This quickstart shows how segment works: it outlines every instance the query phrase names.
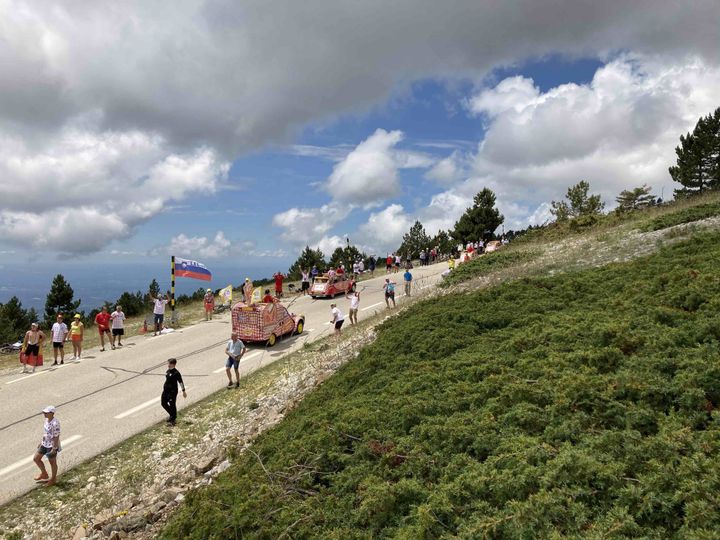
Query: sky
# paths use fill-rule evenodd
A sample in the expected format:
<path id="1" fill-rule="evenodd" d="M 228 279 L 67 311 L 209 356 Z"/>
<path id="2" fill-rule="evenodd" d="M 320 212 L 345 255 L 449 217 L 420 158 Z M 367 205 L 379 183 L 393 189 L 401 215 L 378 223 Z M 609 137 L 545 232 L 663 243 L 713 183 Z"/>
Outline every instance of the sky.
<path id="1" fill-rule="evenodd" d="M 506 231 L 549 221 L 549 201 L 562 199 L 569 186 L 586 179 L 611 209 L 618 192 L 644 184 L 668 200 L 674 187 L 668 172 L 679 137 L 720 104 L 720 4 L 716 0 L 607 2 L 569 0 L 336 2 L 133 1 L 51 2 L 0 0 L 0 266 L 40 260 L 59 269 L 70 263 L 104 264 L 165 261 L 170 254 L 213 264 L 287 268 L 306 244 L 328 254 L 348 240 L 370 254 L 382 255 L 393 250 L 416 219 L 431 233 L 451 228 L 483 187 L 496 192 Z"/>

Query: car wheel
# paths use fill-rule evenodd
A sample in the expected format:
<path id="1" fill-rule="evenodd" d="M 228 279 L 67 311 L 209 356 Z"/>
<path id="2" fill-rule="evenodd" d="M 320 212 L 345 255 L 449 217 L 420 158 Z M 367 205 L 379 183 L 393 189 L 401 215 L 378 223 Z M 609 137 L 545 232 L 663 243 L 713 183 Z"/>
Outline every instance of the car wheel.
<path id="1" fill-rule="evenodd" d="M 277 340 L 277 336 L 275 334 L 271 334 L 267 341 L 267 346 L 270 347 L 274 346 L 275 345 Z"/>
<path id="2" fill-rule="evenodd" d="M 302 333 L 304 329 L 304 322 L 305 321 L 301 320 L 297 323 L 296 332 L 296 334 L 302 334 Z"/>

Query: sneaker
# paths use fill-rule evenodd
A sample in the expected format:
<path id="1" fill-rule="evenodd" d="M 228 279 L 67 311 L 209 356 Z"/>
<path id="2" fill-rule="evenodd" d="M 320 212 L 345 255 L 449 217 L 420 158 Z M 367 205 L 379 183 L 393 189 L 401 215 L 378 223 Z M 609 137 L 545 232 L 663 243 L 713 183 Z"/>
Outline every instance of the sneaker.
<path id="1" fill-rule="evenodd" d="M 233 387 L 233 383 L 231 382 L 230 382 L 227 384 L 227 388 L 231 388 Z"/>
<path id="2" fill-rule="evenodd" d="M 100 351 L 103 352 L 105 351 L 105 348 L 101 348 Z"/>
<path id="3" fill-rule="evenodd" d="M 57 360 L 56 362 L 55 360 L 52 365 L 53 366 L 57 366 L 58 364 Z"/>
<path id="4" fill-rule="evenodd" d="M 123 347 L 123 344 L 122 343 L 118 343 L 118 347 Z"/>
<path id="5" fill-rule="evenodd" d="M 64 360 L 61 360 L 60 364 L 63 365 L 64 365 Z"/>
<path id="6" fill-rule="evenodd" d="M 235 388 L 239 388 L 239 382 L 236 382 L 235 384 Z"/>
<path id="7" fill-rule="evenodd" d="M 111 345 L 112 350 L 115 350 L 116 349 L 115 345 Z"/>

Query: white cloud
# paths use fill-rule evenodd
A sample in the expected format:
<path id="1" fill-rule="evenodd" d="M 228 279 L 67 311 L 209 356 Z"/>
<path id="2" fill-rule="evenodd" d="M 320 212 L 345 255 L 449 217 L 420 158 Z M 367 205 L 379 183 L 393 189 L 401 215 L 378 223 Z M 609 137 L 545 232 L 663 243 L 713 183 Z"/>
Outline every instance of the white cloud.
<path id="1" fill-rule="evenodd" d="M 388 132 L 382 129 L 377 129 L 372 135 L 362 142 L 342 161 L 335 166 L 328 180 L 326 187 L 327 192 L 335 199 L 346 203 L 362 205 L 372 205 L 399 194 L 400 188 L 397 170 L 398 166 L 394 156 L 394 147 L 403 139 L 402 131 L 394 131 Z"/>
<path id="2" fill-rule="evenodd" d="M 365 246 L 367 250 L 381 256 L 388 252 L 392 252 L 401 244 L 403 235 L 408 232 L 414 221 L 406 214 L 402 205 L 392 204 L 381 211 L 372 213 L 369 217 L 367 222 L 361 225 L 356 236 L 359 244 Z"/>
<path id="3" fill-rule="evenodd" d="M 222 231 L 218 231 L 213 239 L 202 236 L 189 237 L 183 234 L 179 234 L 171 239 L 170 244 L 167 250 L 169 254 L 176 255 L 183 257 L 204 258 L 219 258 L 228 256 L 230 254 L 232 243 L 227 239 Z"/>
<path id="4" fill-rule="evenodd" d="M 463 159 L 456 150 L 451 155 L 438 161 L 432 168 L 425 173 L 424 177 L 441 185 L 449 185 L 460 179 L 466 174 Z"/>
<path id="5" fill-rule="evenodd" d="M 273 225 L 283 229 L 282 238 L 298 246 L 316 242 L 334 228 L 336 224 L 345 219 L 353 208 L 349 206 L 337 203 L 330 203 L 317 208 L 292 208 L 273 217 Z"/>

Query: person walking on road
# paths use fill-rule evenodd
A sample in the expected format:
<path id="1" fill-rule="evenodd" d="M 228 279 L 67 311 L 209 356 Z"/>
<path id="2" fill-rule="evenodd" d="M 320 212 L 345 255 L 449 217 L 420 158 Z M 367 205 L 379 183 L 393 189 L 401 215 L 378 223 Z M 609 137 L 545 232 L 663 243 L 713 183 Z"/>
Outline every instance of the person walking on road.
<path id="1" fill-rule="evenodd" d="M 212 320 L 213 314 L 214 309 L 215 297 L 211 289 L 208 288 L 204 297 L 204 304 L 206 321 Z"/>
<path id="2" fill-rule="evenodd" d="M 58 313 L 56 323 L 54 323 L 51 329 L 51 333 L 53 345 L 53 351 L 54 359 L 53 366 L 58 365 L 58 354 L 60 357 L 60 364 L 64 364 L 64 343 L 66 340 L 68 333 L 67 325 L 63 321 L 63 314 Z"/>
<path id="3" fill-rule="evenodd" d="M 386 278 L 383 288 L 385 292 L 385 298 L 386 306 L 389 310 L 390 306 L 390 301 L 392 301 L 393 308 L 396 307 L 395 298 L 395 283 L 388 278 Z"/>
<path id="4" fill-rule="evenodd" d="M 102 306 L 100 313 L 97 314 L 95 318 L 95 322 L 98 328 L 99 335 L 101 343 L 101 347 L 100 351 L 103 352 L 105 351 L 105 337 L 107 334 L 108 341 L 112 342 L 110 330 L 110 321 L 111 319 L 106 306 Z"/>
<path id="5" fill-rule="evenodd" d="M 60 440 L 60 423 L 55 417 L 55 406 L 47 406 L 42 411 L 44 418 L 44 431 L 42 439 L 33 457 L 33 461 L 40 470 L 40 474 L 34 478 L 36 482 L 44 482 L 46 487 L 52 486 L 56 483 L 57 473 L 57 454 L 61 451 Z M 47 456 L 51 469 L 50 477 L 42 460 L 43 456 Z"/>
<path id="6" fill-rule="evenodd" d="M 176 403 L 178 392 L 178 385 L 180 386 L 184 398 L 188 397 L 187 396 L 183 380 L 181 374 L 176 368 L 177 360 L 171 357 L 168 361 L 168 368 L 165 375 L 165 380 L 161 397 L 161 404 L 169 416 L 166 422 L 171 426 L 176 425 L 177 413 L 177 408 Z"/>
<path id="7" fill-rule="evenodd" d="M 239 389 L 239 364 L 242 357 L 247 350 L 245 345 L 239 338 L 238 334 L 232 332 L 230 341 L 228 343 L 225 351 L 227 355 L 226 365 L 225 364 L 228 381 L 227 389 L 234 387 Z M 231 368 L 234 368 L 236 381 L 233 385 L 232 379 Z"/>
<path id="8" fill-rule="evenodd" d="M 359 306 L 360 296 L 360 292 L 356 290 L 353 292 L 349 292 L 346 296 L 350 301 L 349 316 L 351 325 L 357 324 L 357 317 Z"/>
<path id="9" fill-rule="evenodd" d="M 170 301 L 167 293 L 164 298 L 160 296 L 156 297 L 150 297 L 154 304 L 153 312 L 154 316 L 154 323 L 155 327 L 154 336 L 161 332 L 163 328 L 164 317 L 165 307 Z"/>
<path id="10" fill-rule="evenodd" d="M 23 365 L 23 369 L 22 373 L 26 373 L 28 365 L 32 365 L 32 372 L 34 373 L 37 366 L 41 348 L 45 337 L 42 331 L 39 330 L 39 326 L 37 322 L 33 322 L 31 325 L 31 329 L 26 332 L 23 341 L 20 358 Z"/>
<path id="11" fill-rule="evenodd" d="M 407 269 L 404 274 L 404 295 L 410 297 L 411 295 L 411 286 L 413 278 L 413 277 L 409 269 Z"/>
<path id="12" fill-rule="evenodd" d="M 81 356 L 84 333 L 84 324 L 82 323 L 80 314 L 76 313 L 70 327 L 70 337 L 73 348 L 73 360 L 80 360 Z"/>
<path id="13" fill-rule="evenodd" d="M 112 326 L 112 340 L 111 344 L 112 350 L 116 348 L 115 343 L 116 337 L 118 341 L 118 347 L 122 347 L 123 345 L 121 341 L 124 334 L 124 327 L 125 315 L 122 310 L 122 305 L 117 305 L 115 311 L 111 314 Z"/>
<path id="14" fill-rule="evenodd" d="M 330 305 L 332 317 L 330 323 L 334 325 L 334 335 L 339 339 L 341 335 L 341 328 L 344 322 L 344 315 L 334 302 Z"/>

